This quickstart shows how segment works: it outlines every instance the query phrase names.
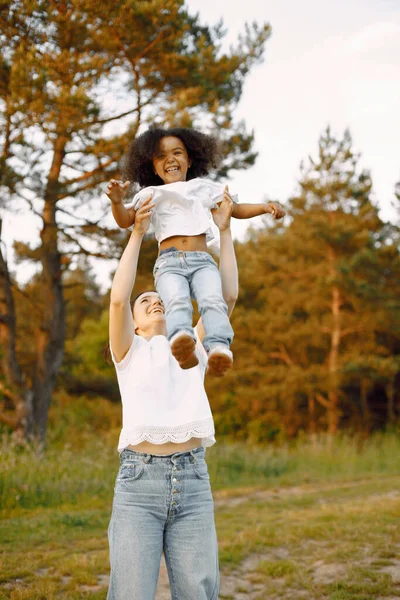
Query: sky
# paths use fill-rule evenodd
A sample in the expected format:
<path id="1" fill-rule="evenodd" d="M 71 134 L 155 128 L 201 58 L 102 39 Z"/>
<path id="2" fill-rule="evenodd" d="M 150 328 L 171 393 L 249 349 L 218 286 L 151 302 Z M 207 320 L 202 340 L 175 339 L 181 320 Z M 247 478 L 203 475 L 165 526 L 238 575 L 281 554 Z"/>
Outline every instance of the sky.
<path id="1" fill-rule="evenodd" d="M 318 138 L 328 124 L 334 135 L 341 136 L 346 128 L 350 129 L 355 149 L 362 154 L 360 165 L 371 170 L 374 184 L 375 198 L 385 219 L 390 219 L 395 182 L 400 180 L 400 2 L 392 0 L 301 0 L 251 0 L 241 1 L 189 0 L 188 5 L 210 24 L 222 17 L 233 41 L 245 21 L 269 22 L 272 27 L 272 35 L 267 43 L 264 63 L 254 69 L 248 78 L 236 116 L 244 119 L 248 127 L 254 130 L 259 155 L 255 167 L 232 176 L 231 187 L 238 191 L 243 201 L 258 201 L 263 194 L 283 202 L 295 191 L 301 161 L 316 153 Z"/>
<path id="2" fill-rule="evenodd" d="M 248 170 L 232 174 L 229 184 L 231 190 L 237 192 L 242 202 L 260 202 L 266 197 L 283 202 L 296 191 L 300 162 L 317 153 L 318 137 L 329 124 L 335 136 L 340 137 L 346 128 L 350 129 L 355 149 L 361 153 L 360 166 L 371 170 L 374 186 L 374 196 L 384 220 L 389 220 L 394 214 L 391 204 L 394 198 L 394 185 L 400 178 L 400 0 L 278 0 L 186 0 L 192 13 L 198 12 L 203 23 L 213 24 L 222 18 L 228 31 L 226 44 L 234 43 L 246 22 L 268 22 L 272 27 L 272 37 L 267 41 L 264 63 L 254 67 L 246 82 L 243 95 L 236 111 L 236 119 L 244 119 L 248 128 L 255 132 L 255 148 L 259 153 L 256 164 Z M 38 238 L 38 231 L 22 217 L 6 215 L 4 219 L 4 237 L 12 264 L 11 245 L 14 237 L 27 241 Z M 109 287 L 109 271 L 116 267 L 113 261 L 99 261 L 95 268 L 102 287 Z M 234 221 L 232 229 L 235 237 L 242 239 L 245 235 L 246 223 Z M 25 281 L 31 276 L 28 266 L 20 266 L 17 271 L 19 280 Z"/>

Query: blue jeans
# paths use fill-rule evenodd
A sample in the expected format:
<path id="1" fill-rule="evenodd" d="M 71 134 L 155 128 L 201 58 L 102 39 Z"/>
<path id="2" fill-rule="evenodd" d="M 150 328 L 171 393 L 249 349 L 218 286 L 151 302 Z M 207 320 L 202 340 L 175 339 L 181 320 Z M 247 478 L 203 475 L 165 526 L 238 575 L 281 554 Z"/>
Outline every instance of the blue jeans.
<path id="1" fill-rule="evenodd" d="M 164 304 L 166 312 L 166 322 L 168 339 L 172 338 L 178 331 L 184 331 L 195 339 L 192 323 L 193 308 L 191 298 L 196 300 L 206 334 L 203 343 L 207 352 L 217 345 L 230 345 L 234 336 L 227 312 L 227 306 L 223 298 L 221 279 L 217 265 L 209 253 L 195 251 L 187 252 L 179 251 L 172 247 L 160 253 L 154 267 L 154 275 L 156 288 Z"/>
<path id="2" fill-rule="evenodd" d="M 207 466 L 204 456 L 204 448 L 200 447 L 189 451 L 160 456 L 125 450 L 121 454 L 121 464 L 116 481 L 111 519 L 108 531 L 110 551 L 111 574 L 107 600 L 155 600 L 161 556 L 164 551 L 171 589 L 172 600 L 217 600 L 219 589 L 218 549 L 214 517 L 214 508 Z"/>

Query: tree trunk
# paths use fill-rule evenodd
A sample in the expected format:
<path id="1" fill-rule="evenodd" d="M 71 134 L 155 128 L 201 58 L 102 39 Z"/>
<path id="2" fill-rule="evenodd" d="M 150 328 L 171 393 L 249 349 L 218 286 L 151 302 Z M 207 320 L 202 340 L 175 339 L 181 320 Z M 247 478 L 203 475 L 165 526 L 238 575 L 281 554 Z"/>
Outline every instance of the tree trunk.
<path id="1" fill-rule="evenodd" d="M 368 403 L 368 381 L 363 378 L 360 384 L 360 396 L 362 413 L 364 426 L 364 430 L 365 434 L 369 433 L 371 426 L 371 412 Z"/>
<path id="2" fill-rule="evenodd" d="M 312 439 L 315 439 L 317 430 L 315 411 L 315 399 L 313 394 L 309 392 L 308 399 L 308 428 L 309 434 Z"/>
<path id="3" fill-rule="evenodd" d="M 386 387 L 387 403 L 387 421 L 389 425 L 393 425 L 396 419 L 394 403 L 395 393 L 395 377 L 393 377 Z"/>
<path id="4" fill-rule="evenodd" d="M 55 142 L 53 159 L 50 171 L 44 200 L 43 223 L 41 234 L 42 243 L 41 250 L 42 276 L 45 310 L 36 331 L 37 361 L 35 367 L 35 374 L 32 389 L 32 408 L 28 417 L 27 437 L 43 443 L 46 435 L 47 422 L 52 393 L 63 358 L 65 335 L 65 307 L 62 282 L 61 255 L 58 249 L 58 230 L 56 220 L 56 205 L 58 197 L 60 173 L 65 154 L 65 147 L 68 139 L 60 135 Z"/>
<path id="5" fill-rule="evenodd" d="M 329 388 L 328 397 L 329 401 L 328 416 L 328 433 L 334 435 L 337 433 L 339 421 L 339 395 L 338 372 L 338 362 L 341 332 L 340 323 L 340 308 L 341 304 L 340 291 L 338 287 L 334 285 L 332 290 L 331 307 L 332 316 L 333 320 L 331 332 L 331 345 L 328 360 L 328 366 Z M 334 265 L 334 254 L 333 249 L 329 248 L 329 256 L 331 267 L 330 271 L 332 279 L 335 277 L 336 273 Z"/>
<path id="6" fill-rule="evenodd" d="M 23 379 L 17 359 L 15 349 L 15 331 L 16 327 L 14 299 L 12 293 L 12 286 L 6 261 L 1 250 L 1 238 L 2 222 L 0 218 L 0 349 L 0 366 L 4 382 L 0 381 L 0 390 L 14 410 L 12 414 L 7 411 L 0 411 L 0 421 L 6 424 L 16 430 L 24 430 L 26 423 L 26 416 L 27 412 L 26 405 L 30 396 L 29 391 L 25 385 Z"/>

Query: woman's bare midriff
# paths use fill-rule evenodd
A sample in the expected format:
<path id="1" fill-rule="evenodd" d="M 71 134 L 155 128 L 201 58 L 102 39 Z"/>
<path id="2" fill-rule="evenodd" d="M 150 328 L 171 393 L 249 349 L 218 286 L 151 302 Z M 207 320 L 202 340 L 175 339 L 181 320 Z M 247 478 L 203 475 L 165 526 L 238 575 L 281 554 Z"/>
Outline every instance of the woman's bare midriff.
<path id="1" fill-rule="evenodd" d="M 187 441 L 182 443 L 173 443 L 171 442 L 163 444 L 153 444 L 149 442 L 143 442 L 139 444 L 135 445 L 129 445 L 128 449 L 139 452 L 147 454 L 153 454 L 157 455 L 172 454 L 176 452 L 182 452 L 191 450 L 197 447 L 201 446 L 201 438 L 192 438 Z"/>
<path id="2" fill-rule="evenodd" d="M 159 247 L 160 251 L 173 247 L 180 251 L 200 251 L 207 252 L 206 234 L 201 234 L 194 236 L 187 236 L 179 235 L 170 237 L 166 239 L 161 242 Z"/>

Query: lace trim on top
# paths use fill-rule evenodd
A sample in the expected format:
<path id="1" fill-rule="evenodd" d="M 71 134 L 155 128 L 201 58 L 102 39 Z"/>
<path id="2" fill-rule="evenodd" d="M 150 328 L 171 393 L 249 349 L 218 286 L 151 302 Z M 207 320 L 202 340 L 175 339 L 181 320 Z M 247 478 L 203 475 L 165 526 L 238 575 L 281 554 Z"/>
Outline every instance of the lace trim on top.
<path id="1" fill-rule="evenodd" d="M 135 445 L 141 442 L 146 441 L 155 444 L 162 444 L 167 442 L 180 443 L 187 441 L 193 437 L 202 438 L 202 446 L 212 446 L 215 442 L 213 417 L 204 420 L 172 427 L 160 426 L 139 426 L 129 430 L 123 429 L 121 433 L 118 448 L 120 451 L 129 445 Z"/>

